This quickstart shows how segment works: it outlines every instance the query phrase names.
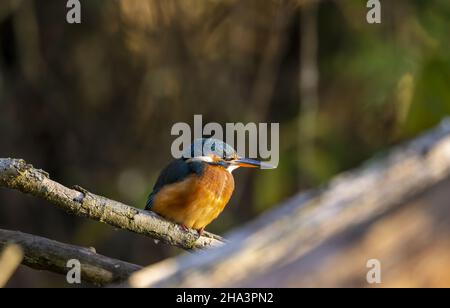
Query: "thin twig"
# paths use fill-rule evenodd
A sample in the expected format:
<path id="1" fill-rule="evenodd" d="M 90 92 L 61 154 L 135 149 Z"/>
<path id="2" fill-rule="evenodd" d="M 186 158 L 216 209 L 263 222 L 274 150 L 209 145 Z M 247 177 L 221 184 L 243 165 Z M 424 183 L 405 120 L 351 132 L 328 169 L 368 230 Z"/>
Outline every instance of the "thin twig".
<path id="1" fill-rule="evenodd" d="M 0 255 L 0 288 L 4 287 L 9 280 L 12 276 L 20 264 L 23 258 L 23 252 L 20 246 L 13 244 L 13 243 L 5 245 L 0 244 L 0 252 L 2 247 L 3 249 Z"/>

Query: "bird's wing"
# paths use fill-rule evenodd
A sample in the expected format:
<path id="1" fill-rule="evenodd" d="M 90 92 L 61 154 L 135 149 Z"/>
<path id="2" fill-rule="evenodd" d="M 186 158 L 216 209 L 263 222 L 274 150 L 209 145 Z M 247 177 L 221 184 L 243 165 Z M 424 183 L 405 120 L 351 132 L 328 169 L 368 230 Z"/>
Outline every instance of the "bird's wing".
<path id="1" fill-rule="evenodd" d="M 152 206 L 154 197 L 164 186 L 178 182 L 182 180 L 191 174 L 201 175 L 203 171 L 204 165 L 200 162 L 196 162 L 188 163 L 182 159 L 175 159 L 170 164 L 165 167 L 159 176 L 153 188 L 153 190 L 148 197 L 145 209 L 150 211 Z"/>

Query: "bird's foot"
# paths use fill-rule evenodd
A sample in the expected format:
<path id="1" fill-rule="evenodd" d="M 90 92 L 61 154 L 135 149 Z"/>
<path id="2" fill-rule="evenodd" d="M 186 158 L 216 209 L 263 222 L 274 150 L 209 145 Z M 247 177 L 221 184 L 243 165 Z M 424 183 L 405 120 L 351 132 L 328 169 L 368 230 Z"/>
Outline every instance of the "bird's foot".
<path id="1" fill-rule="evenodd" d="M 186 226 L 182 224 L 179 225 L 183 231 L 188 232 L 189 232 L 190 229 Z M 197 231 L 199 236 L 203 236 L 202 235 L 204 231 L 205 227 L 201 227 L 203 228 L 197 229 Z"/>
<path id="2" fill-rule="evenodd" d="M 181 229 L 186 232 L 189 232 L 189 228 L 183 224 L 180 224 Z"/>
<path id="3" fill-rule="evenodd" d="M 204 231 L 205 227 L 203 227 L 197 230 L 197 231 L 199 235 L 199 236 L 203 236 L 202 235 Z"/>

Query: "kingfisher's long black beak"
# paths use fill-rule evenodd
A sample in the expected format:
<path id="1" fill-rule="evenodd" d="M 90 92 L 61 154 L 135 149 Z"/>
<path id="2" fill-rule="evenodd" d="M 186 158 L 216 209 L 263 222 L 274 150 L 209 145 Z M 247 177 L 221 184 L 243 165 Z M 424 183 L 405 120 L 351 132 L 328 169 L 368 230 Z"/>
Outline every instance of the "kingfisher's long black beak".
<path id="1" fill-rule="evenodd" d="M 234 160 L 230 163 L 237 165 L 241 167 L 255 168 L 268 169 L 274 169 L 275 167 L 271 165 L 257 160 L 246 158 L 238 158 Z"/>

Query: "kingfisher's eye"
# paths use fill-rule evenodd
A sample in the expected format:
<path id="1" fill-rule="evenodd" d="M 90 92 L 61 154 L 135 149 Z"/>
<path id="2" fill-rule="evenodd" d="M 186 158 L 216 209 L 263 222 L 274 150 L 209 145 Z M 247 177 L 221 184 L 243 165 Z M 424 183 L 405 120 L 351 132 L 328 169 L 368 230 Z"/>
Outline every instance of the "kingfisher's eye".
<path id="1" fill-rule="evenodd" d="M 227 161 L 231 161 L 237 159 L 237 155 L 231 155 L 223 158 L 225 159 L 223 160 Z"/>

